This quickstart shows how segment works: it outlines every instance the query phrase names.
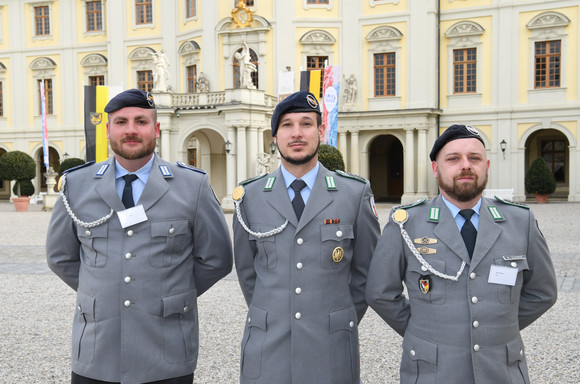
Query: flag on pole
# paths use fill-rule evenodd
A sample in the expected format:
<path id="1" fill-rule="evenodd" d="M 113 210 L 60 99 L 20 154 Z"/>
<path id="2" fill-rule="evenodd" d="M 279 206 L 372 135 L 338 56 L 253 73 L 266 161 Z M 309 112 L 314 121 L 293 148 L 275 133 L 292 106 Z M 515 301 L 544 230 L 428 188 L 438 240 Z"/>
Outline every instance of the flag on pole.
<path id="1" fill-rule="evenodd" d="M 104 108 L 111 98 L 121 92 L 121 87 L 97 86 L 84 86 L 84 119 L 86 147 L 86 161 L 94 161 L 99 162 L 108 159 L 108 143 L 106 131 L 106 124 L 108 120 L 108 115 L 104 112 Z"/>
<path id="2" fill-rule="evenodd" d="M 300 82 L 300 91 L 308 91 L 315 95 L 319 99 L 321 98 L 322 92 L 321 86 L 322 82 L 323 70 L 312 70 L 308 71 L 301 71 Z"/>
<path id="3" fill-rule="evenodd" d="M 341 68 L 340 66 L 329 66 L 325 68 L 324 75 L 323 89 L 324 89 L 322 118 L 323 116 L 323 122 L 326 128 L 323 143 L 336 147 L 337 147 L 338 108 Z"/>
<path id="4" fill-rule="evenodd" d="M 49 155 L 48 140 L 47 127 L 46 104 L 46 99 L 45 94 L 44 81 L 41 80 L 39 83 L 40 84 L 41 104 L 42 123 L 43 139 L 43 160 L 44 164 L 47 169 L 49 168 Z"/>

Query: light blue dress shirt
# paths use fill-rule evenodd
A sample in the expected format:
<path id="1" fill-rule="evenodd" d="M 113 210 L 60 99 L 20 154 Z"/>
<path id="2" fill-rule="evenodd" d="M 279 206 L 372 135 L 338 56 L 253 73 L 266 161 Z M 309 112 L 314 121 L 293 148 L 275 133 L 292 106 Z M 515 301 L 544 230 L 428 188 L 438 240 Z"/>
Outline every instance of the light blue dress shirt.
<path id="1" fill-rule="evenodd" d="M 465 218 L 459 214 L 461 209 L 457 207 L 449 201 L 442 195 L 443 200 L 454 218 L 460 232 L 462 227 L 465 222 Z M 478 229 L 480 215 L 481 203 L 481 197 L 476 205 L 472 208 L 475 212 L 471 218 L 471 221 L 477 231 Z"/>
<path id="2" fill-rule="evenodd" d="M 306 183 L 306 187 L 301 190 L 301 195 L 306 206 L 308 199 L 316 181 L 317 176 L 319 169 L 320 163 L 317 162 L 314 168 L 304 175 L 301 179 Z M 297 178 L 288 171 L 281 164 L 281 171 L 284 178 L 285 183 L 291 202 L 294 198 L 295 194 L 294 190 L 289 185 Z"/>
<path id="3" fill-rule="evenodd" d="M 139 179 L 134 180 L 132 184 L 133 200 L 136 206 L 140 197 L 143 191 L 146 184 L 151 171 L 155 155 L 154 153 L 151 158 L 145 165 L 135 172 L 133 172 Z M 124 179 L 122 177 L 127 174 L 132 173 L 123 168 L 115 159 L 116 181 L 116 189 L 119 196 L 122 200 L 122 195 L 125 183 Z"/>

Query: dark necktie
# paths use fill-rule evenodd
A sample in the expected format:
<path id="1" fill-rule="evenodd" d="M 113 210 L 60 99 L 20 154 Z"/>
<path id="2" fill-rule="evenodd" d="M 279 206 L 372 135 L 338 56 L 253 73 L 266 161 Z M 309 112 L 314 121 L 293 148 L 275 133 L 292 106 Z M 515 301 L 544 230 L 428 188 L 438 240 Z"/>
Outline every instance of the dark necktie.
<path id="1" fill-rule="evenodd" d="M 476 241 L 477 231 L 474 226 L 470 219 L 474 213 L 475 213 L 473 209 L 464 209 L 459 212 L 460 215 L 465 218 L 465 222 L 461 229 L 461 234 L 463 238 L 465 244 L 470 258 L 472 257 L 473 252 Z"/>
<path id="2" fill-rule="evenodd" d="M 125 208 L 129 208 L 134 207 L 133 193 L 132 186 L 132 182 L 138 178 L 135 174 L 127 174 L 123 176 L 125 183 L 122 195 L 122 201 L 125 207 Z"/>
<path id="3" fill-rule="evenodd" d="M 296 179 L 291 183 L 290 187 L 294 190 L 295 196 L 292 201 L 292 205 L 299 221 L 304 208 L 305 204 L 300 192 L 306 185 L 304 181 L 300 179 Z"/>

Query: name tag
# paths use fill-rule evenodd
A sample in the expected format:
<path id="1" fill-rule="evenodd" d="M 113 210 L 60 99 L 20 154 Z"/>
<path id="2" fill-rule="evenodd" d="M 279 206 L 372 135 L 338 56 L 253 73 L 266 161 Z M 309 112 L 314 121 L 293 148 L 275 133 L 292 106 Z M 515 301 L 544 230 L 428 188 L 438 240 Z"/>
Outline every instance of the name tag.
<path id="1" fill-rule="evenodd" d="M 119 219 L 121 224 L 122 228 L 125 228 L 148 220 L 146 214 L 142 205 L 137 205 L 137 206 L 118 212 L 117 213 Z"/>
<path id="2" fill-rule="evenodd" d="M 489 283 L 514 286 L 516 282 L 518 273 L 518 269 L 516 268 L 495 265 L 491 265 L 488 282 Z"/>

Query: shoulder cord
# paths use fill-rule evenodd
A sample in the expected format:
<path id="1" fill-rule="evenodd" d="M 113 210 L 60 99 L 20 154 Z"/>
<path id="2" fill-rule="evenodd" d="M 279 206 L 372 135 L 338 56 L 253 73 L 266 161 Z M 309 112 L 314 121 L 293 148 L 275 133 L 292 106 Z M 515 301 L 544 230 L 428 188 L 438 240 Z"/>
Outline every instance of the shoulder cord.
<path id="1" fill-rule="evenodd" d="M 59 191 L 59 194 L 61 197 L 66 210 L 69 215 L 76 224 L 85 228 L 92 228 L 100 225 L 108 221 L 113 215 L 114 211 L 112 208 L 109 214 L 101 218 L 91 222 L 85 222 L 78 219 L 71 209 L 67 198 L 64 193 L 64 190 L 66 182 L 66 175 L 62 175 L 62 185 Z"/>
<path id="2" fill-rule="evenodd" d="M 464 260 L 456 276 L 452 276 L 444 274 L 434 269 L 421 255 L 413 244 L 411 239 L 406 231 L 403 227 L 404 222 L 397 222 L 393 217 L 393 221 L 399 225 L 401 232 L 403 238 L 408 247 L 419 262 L 429 271 L 435 275 L 441 278 L 453 281 L 457 281 L 461 275 L 465 267 L 466 263 Z"/>
<path id="3" fill-rule="evenodd" d="M 269 231 L 261 233 L 252 231 L 244 222 L 241 214 L 240 205 L 240 200 L 234 200 L 234 202 L 237 218 L 239 222 L 246 231 L 247 232 L 252 235 L 259 239 L 272 236 L 281 232 L 285 229 L 288 223 L 288 220 L 283 224 L 277 228 L 275 228 Z"/>

